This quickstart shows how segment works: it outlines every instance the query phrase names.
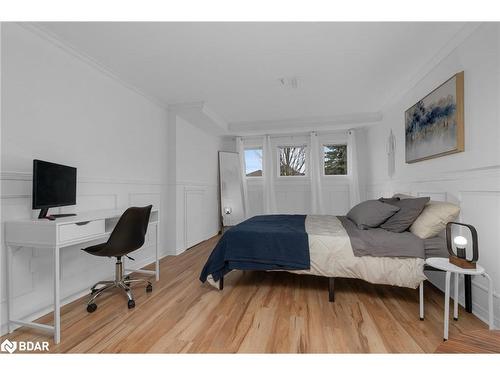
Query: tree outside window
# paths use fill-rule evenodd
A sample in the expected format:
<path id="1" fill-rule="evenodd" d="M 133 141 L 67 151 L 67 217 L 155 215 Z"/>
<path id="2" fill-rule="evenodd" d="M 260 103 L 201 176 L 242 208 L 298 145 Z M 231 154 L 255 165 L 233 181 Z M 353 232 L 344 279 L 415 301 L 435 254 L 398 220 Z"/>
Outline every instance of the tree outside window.
<path id="1" fill-rule="evenodd" d="M 284 146 L 279 148 L 280 172 L 280 176 L 305 176 L 306 172 L 306 146 Z"/>
<path id="2" fill-rule="evenodd" d="M 324 157 L 324 175 L 347 175 L 347 145 L 343 144 L 339 145 L 323 145 Z"/>

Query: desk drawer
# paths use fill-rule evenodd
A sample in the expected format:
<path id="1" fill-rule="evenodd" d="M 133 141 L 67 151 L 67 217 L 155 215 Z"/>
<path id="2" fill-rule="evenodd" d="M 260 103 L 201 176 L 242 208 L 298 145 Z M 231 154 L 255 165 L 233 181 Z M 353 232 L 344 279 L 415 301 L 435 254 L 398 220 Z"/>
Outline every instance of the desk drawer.
<path id="1" fill-rule="evenodd" d="M 96 220 L 78 223 L 66 224 L 59 226 L 59 242 L 61 243 L 79 239 L 92 236 L 103 234 L 105 233 L 105 222 L 102 218 L 102 220 Z"/>

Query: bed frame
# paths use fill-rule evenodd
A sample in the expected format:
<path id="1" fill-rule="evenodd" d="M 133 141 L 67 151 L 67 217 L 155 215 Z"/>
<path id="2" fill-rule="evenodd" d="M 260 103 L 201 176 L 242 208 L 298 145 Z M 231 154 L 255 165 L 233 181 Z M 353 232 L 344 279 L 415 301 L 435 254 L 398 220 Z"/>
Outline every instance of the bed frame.
<path id="1" fill-rule="evenodd" d="M 328 288 L 329 298 L 329 302 L 333 302 L 335 301 L 334 286 L 335 277 L 328 277 L 328 283 L 329 287 Z M 224 286 L 224 276 L 222 276 L 219 280 L 219 290 L 223 290 Z"/>
<path id="2" fill-rule="evenodd" d="M 471 275 L 465 275 L 464 283 L 465 285 L 465 308 L 468 313 L 472 313 L 472 305 L 471 282 Z M 419 312 L 420 320 L 424 321 L 424 282 L 422 281 L 419 286 Z M 329 302 L 335 302 L 335 292 L 334 288 L 335 284 L 335 277 L 328 277 L 328 296 Z M 423 270 L 430 271 L 434 271 L 445 272 L 426 265 L 425 265 Z M 219 281 L 219 290 L 223 290 L 224 286 L 224 277 L 222 276 Z"/>

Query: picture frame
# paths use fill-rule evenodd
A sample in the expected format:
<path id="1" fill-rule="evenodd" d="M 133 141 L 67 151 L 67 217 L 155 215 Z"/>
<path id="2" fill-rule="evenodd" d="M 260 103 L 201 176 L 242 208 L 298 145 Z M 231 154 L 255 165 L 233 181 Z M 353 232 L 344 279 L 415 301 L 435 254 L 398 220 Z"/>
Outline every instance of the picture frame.
<path id="1" fill-rule="evenodd" d="M 405 159 L 408 164 L 443 156 L 464 151 L 464 71 L 454 75 L 405 111 Z"/>

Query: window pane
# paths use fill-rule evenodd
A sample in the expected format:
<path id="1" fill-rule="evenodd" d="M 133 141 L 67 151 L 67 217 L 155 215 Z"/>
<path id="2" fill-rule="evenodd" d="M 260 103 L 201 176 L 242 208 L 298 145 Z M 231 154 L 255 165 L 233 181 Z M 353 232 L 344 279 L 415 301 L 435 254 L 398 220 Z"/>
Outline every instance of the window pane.
<path id="1" fill-rule="evenodd" d="M 245 149 L 245 172 L 247 177 L 258 177 L 262 176 L 262 149 L 255 148 L 257 149 Z"/>
<path id="2" fill-rule="evenodd" d="M 324 155 L 324 171 L 325 175 L 347 175 L 347 145 L 323 145 Z"/>
<path id="3" fill-rule="evenodd" d="M 305 167 L 306 153 L 305 146 L 288 146 L 279 148 L 280 164 L 280 176 L 305 176 Z"/>

